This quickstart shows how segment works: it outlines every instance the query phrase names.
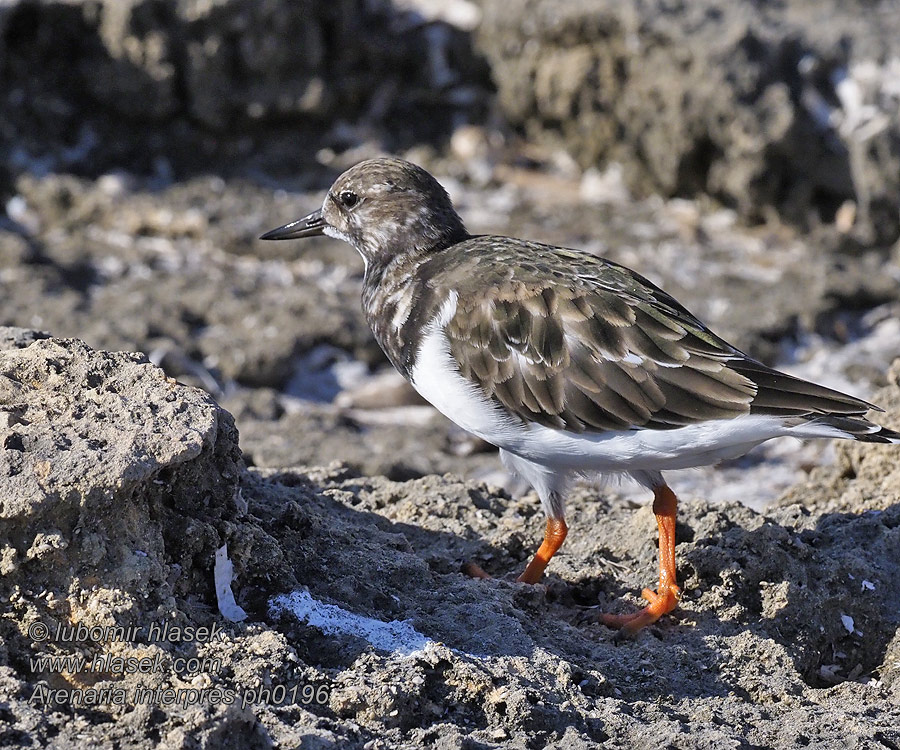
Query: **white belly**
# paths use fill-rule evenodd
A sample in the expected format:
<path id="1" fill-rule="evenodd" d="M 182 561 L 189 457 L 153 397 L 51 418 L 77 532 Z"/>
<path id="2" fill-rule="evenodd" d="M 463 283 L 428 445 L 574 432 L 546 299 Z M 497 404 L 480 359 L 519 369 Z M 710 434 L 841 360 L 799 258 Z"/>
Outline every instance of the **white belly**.
<path id="1" fill-rule="evenodd" d="M 744 454 L 760 443 L 777 436 L 796 434 L 779 419 L 771 416 L 748 415 L 732 419 L 710 421 L 669 430 L 642 429 L 596 433 L 577 433 L 523 422 L 486 396 L 477 385 L 463 378 L 450 354 L 448 340 L 443 330 L 455 311 L 457 298 L 453 293 L 430 325 L 422 340 L 411 379 L 413 387 L 439 411 L 462 428 L 505 450 L 527 460 L 553 468 L 584 472 L 659 471 L 706 465 Z"/>

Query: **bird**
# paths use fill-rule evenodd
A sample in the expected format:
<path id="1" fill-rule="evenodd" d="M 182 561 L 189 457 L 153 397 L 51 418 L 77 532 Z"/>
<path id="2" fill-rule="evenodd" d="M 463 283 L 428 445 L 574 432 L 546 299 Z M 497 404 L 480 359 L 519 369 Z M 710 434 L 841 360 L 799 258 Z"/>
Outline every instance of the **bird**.
<path id="1" fill-rule="evenodd" d="M 422 397 L 460 427 L 497 447 L 503 464 L 534 487 L 547 519 L 543 541 L 517 581 L 536 584 L 567 536 L 566 496 L 575 479 L 628 475 L 651 492 L 658 531 L 658 586 L 642 590 L 647 606 L 628 614 L 602 614 L 599 621 L 630 637 L 676 608 L 681 595 L 675 562 L 677 498 L 662 472 L 706 465 L 739 456 L 775 437 L 841 438 L 873 443 L 900 443 L 900 433 L 870 422 L 865 413 L 879 408 L 860 399 L 772 369 L 723 340 L 670 295 L 628 267 L 582 251 L 508 237 L 469 234 L 443 186 L 425 169 L 399 158 L 383 157 L 362 161 L 338 176 L 317 211 L 262 235 L 261 240 L 289 240 L 323 235 L 348 242 L 363 258 L 362 308 L 372 333 L 388 359 Z"/>

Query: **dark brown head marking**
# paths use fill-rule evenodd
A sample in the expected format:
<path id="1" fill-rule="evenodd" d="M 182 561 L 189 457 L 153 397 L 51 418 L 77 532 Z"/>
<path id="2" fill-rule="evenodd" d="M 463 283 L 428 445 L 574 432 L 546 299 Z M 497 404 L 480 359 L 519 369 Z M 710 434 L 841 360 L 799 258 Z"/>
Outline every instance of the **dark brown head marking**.
<path id="1" fill-rule="evenodd" d="M 462 221 L 456 213 L 444 188 L 425 170 L 412 163 L 396 158 L 378 158 L 361 162 L 339 176 L 329 191 L 321 209 L 306 217 L 264 235 L 264 239 L 287 239 L 323 234 L 345 240 L 357 249 L 367 263 L 377 259 L 383 263 L 391 256 L 408 252 L 425 252 L 443 249 L 468 237 Z"/>

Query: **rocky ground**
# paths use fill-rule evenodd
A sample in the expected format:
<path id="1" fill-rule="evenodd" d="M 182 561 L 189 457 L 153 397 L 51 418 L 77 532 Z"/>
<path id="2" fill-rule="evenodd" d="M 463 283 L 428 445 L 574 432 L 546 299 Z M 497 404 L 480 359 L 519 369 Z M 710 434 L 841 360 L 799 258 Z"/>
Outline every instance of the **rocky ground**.
<path id="1" fill-rule="evenodd" d="M 634 609 L 637 591 L 652 579 L 656 552 L 652 512 L 618 497 L 582 490 L 573 498 L 571 540 L 538 587 L 510 582 L 530 555 L 543 523 L 534 500 L 448 474 L 400 481 L 365 475 L 341 462 L 317 469 L 243 469 L 232 419 L 201 391 L 177 384 L 137 355 L 94 352 L 77 340 L 52 339 L 19 329 L 1 330 L 3 545 L 0 584 L 4 746 L 253 747 L 782 747 L 889 747 L 896 744 L 900 679 L 897 461 L 890 445 L 842 448 L 836 467 L 817 470 L 762 515 L 737 502 L 685 501 L 679 518 L 679 572 L 685 595 L 678 613 L 625 642 L 595 620 L 597 611 Z M 888 409 L 884 422 L 900 426 L 900 371 L 877 397 Z M 496 578 L 476 581 L 459 572 L 464 562 L 477 561 Z M 233 562 L 235 573 L 218 571 L 217 548 Z M 63 665 L 35 661 L 46 656 L 83 658 Z"/>
<path id="2" fill-rule="evenodd" d="M 554 0 L 485 0 L 478 45 L 489 61 L 505 116 L 545 148 L 563 148 L 585 168 L 612 160 L 621 162 L 626 180 L 636 191 L 686 195 L 709 194 L 754 218 L 773 211 L 799 225 L 841 221 L 837 214 L 851 200 L 855 214 L 853 237 L 863 241 L 894 241 L 900 232 L 896 214 L 900 136 L 896 114 L 900 100 L 897 38 L 900 22 L 894 2 L 798 2 L 751 7 L 706 0 L 691 3 Z"/>
<path id="3" fill-rule="evenodd" d="M 0 319 L 81 338 L 96 348 L 141 350 L 175 379 L 205 388 L 236 416 L 246 461 L 267 467 L 324 464 L 340 457 L 365 473 L 403 479 L 449 471 L 510 486 L 489 447 L 465 436 L 421 403 L 385 361 L 360 313 L 361 261 L 351 248 L 326 238 L 299 243 L 265 243 L 255 240 L 261 232 L 307 213 L 321 201 L 321 193 L 290 193 L 217 178 L 197 178 L 155 191 L 134 178 L 111 174 L 96 180 L 52 175 L 20 177 L 7 209 L 28 232 L 0 231 L 0 252 L 8 260 L 0 270 Z M 872 248 L 850 255 L 835 236 L 807 237 L 781 224 L 743 228 L 732 211 L 682 199 L 633 199 L 613 172 L 602 178 L 568 176 L 471 160 L 468 174 L 442 175 L 471 231 L 513 234 L 586 249 L 637 269 L 669 291 L 721 334 L 750 353 L 802 375 L 865 397 L 885 383 L 885 371 L 900 351 L 900 268 L 891 249 Z M 801 451 L 793 441 L 774 442 L 753 457 L 714 471 L 686 473 L 682 489 L 710 499 L 738 499 L 759 507 L 804 477 L 806 466 L 831 459 L 821 444 Z M 488 169 L 485 185 L 470 173 Z"/>
<path id="4" fill-rule="evenodd" d="M 584 249 L 638 269 L 741 348 L 790 372 L 866 397 L 888 409 L 878 420 L 900 428 L 900 298 L 897 17 L 888 3 L 740 5 L 479 0 L 371 2 L 45 2 L 0 6 L 0 327 L 0 374 L 0 746 L 480 748 L 677 747 L 900 747 L 899 454 L 890 447 L 772 441 L 741 460 L 669 476 L 680 497 L 678 568 L 686 594 L 677 614 L 624 643 L 595 620 L 598 610 L 629 611 L 655 575 L 655 526 L 645 492 L 629 485 L 579 488 L 571 503 L 571 534 L 539 587 L 512 583 L 539 541 L 543 523 L 535 496 L 501 469 L 495 451 L 435 414 L 386 364 L 359 311 L 362 264 L 351 248 L 326 238 L 297 243 L 258 243 L 259 234 L 313 210 L 337 172 L 386 150 L 422 163 L 446 185 L 471 232 L 512 234 Z M 481 582 L 459 572 L 472 560 L 495 577 Z"/>

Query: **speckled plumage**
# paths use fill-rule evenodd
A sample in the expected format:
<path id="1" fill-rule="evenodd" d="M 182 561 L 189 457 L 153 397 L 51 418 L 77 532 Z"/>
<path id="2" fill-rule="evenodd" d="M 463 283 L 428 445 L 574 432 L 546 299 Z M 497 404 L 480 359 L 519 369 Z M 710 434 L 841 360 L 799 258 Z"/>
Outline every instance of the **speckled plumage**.
<path id="1" fill-rule="evenodd" d="M 351 168 L 337 179 L 323 205 L 324 232 L 348 241 L 363 255 L 366 265 L 362 304 L 374 335 L 394 366 L 409 379 L 416 363 L 420 336 L 452 290 L 459 296 L 456 312 L 446 329 L 452 355 L 463 377 L 477 383 L 483 393 L 523 420 L 578 433 L 635 429 L 669 429 L 699 422 L 757 414 L 821 421 L 839 418 L 843 429 L 869 440 L 887 439 L 859 417 L 873 407 L 858 399 L 781 373 L 753 360 L 714 334 L 672 297 L 629 269 L 583 252 L 505 237 L 469 236 L 442 186 L 424 170 L 399 159 L 374 159 Z M 353 208 L 343 207 L 337 197 L 349 192 L 361 198 Z"/>
<path id="2" fill-rule="evenodd" d="M 485 393 L 525 420 L 575 432 L 633 429 L 666 429 L 714 419 L 726 419 L 752 413 L 815 418 L 826 414 L 859 415 L 871 408 L 867 403 L 774 371 L 752 360 L 711 332 L 670 296 L 628 269 L 583 253 L 508 238 L 474 237 L 448 248 L 416 269 L 417 282 L 425 288 L 454 289 L 460 297 L 456 312 L 446 329 L 451 352 L 464 377 L 478 383 Z"/>
<path id="3" fill-rule="evenodd" d="M 703 465 L 739 455 L 775 436 L 836 437 L 872 442 L 900 442 L 900 434 L 871 423 L 863 416 L 872 406 L 864 401 L 779 372 L 759 363 L 718 337 L 673 298 L 628 268 L 583 252 L 505 237 L 469 235 L 442 186 L 424 170 L 399 159 L 374 159 L 351 168 L 337 179 L 318 212 L 264 235 L 264 239 L 286 239 L 324 233 L 351 243 L 366 261 L 362 305 L 372 331 L 391 362 L 423 396 L 457 424 L 498 446 L 505 463 L 533 483 L 549 520 L 544 544 L 520 580 L 534 583 L 566 535 L 564 497 L 567 482 L 575 475 L 624 471 L 653 490 L 660 531 L 660 588 L 644 594 L 652 604 L 636 617 L 606 619 L 635 631 L 674 608 L 678 594 L 674 564 L 675 497 L 663 480 L 661 470 Z"/>

